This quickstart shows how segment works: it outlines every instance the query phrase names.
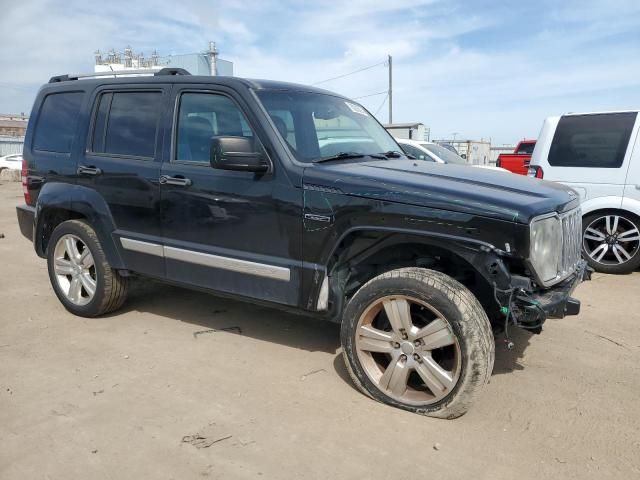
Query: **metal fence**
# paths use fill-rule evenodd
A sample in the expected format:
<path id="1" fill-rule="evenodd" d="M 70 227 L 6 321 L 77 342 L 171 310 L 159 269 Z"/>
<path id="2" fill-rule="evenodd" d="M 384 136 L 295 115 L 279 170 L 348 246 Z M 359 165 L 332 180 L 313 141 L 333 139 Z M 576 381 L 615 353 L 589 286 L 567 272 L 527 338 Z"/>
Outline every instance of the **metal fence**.
<path id="1" fill-rule="evenodd" d="M 13 154 L 19 154 L 23 152 L 24 137 L 20 137 L 0 136 L 0 156 L 3 156 Z"/>

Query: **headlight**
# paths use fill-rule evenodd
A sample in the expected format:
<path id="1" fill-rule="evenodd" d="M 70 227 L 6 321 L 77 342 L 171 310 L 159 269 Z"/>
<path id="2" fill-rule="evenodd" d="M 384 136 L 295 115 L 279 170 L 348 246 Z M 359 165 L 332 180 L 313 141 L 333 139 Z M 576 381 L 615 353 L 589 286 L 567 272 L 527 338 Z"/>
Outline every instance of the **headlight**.
<path id="1" fill-rule="evenodd" d="M 560 223 L 560 219 L 556 216 L 545 217 L 547 218 L 534 219 L 530 226 L 530 259 L 532 266 L 540 280 L 545 284 L 555 279 L 559 273 L 559 266 L 561 261 L 562 243 L 562 231 Z"/>

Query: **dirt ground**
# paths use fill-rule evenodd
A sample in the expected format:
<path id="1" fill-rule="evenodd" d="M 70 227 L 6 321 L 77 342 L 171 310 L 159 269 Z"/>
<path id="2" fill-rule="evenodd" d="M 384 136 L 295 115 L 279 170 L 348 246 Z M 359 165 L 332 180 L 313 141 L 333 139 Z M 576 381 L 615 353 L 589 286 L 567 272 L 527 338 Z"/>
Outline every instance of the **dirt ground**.
<path id="1" fill-rule="evenodd" d="M 0 185 L 0 295 L 0 479 L 177 479 L 204 478 L 340 479 L 344 478 L 535 479 L 640 478 L 640 273 L 626 276 L 598 275 L 575 292 L 584 304 L 580 316 L 548 321 L 541 336 L 516 331 L 514 351 L 497 341 L 494 376 L 468 414 L 452 422 L 422 417 L 376 403 L 353 389 L 340 356 L 338 326 L 146 281 L 138 281 L 123 311 L 107 318 L 83 319 L 68 314 L 56 299 L 49 284 L 45 264 L 18 231 L 14 206 L 23 201 L 19 182 Z"/>

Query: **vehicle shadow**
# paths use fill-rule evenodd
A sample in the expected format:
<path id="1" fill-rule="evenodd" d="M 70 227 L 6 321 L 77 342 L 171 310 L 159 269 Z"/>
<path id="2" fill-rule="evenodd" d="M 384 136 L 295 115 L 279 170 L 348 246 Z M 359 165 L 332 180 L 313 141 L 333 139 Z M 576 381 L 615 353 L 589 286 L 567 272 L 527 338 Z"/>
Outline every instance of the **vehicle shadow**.
<path id="1" fill-rule="evenodd" d="M 192 334 L 196 337 L 207 331 L 219 330 L 308 351 L 319 351 L 335 354 L 339 347 L 339 325 L 305 316 L 235 300 L 161 283 L 151 280 L 138 278 L 131 282 L 127 303 L 115 315 L 132 311 L 146 312 L 178 321 L 194 325 Z"/>
<path id="2" fill-rule="evenodd" d="M 337 375 L 355 389 L 344 363 L 340 347 L 340 328 L 337 324 L 240 301 L 225 298 L 145 279 L 135 279 L 131 284 L 127 303 L 115 315 L 132 311 L 145 312 L 193 325 L 192 334 L 196 337 L 211 330 L 218 330 L 312 352 L 319 351 L 334 355 L 333 367 Z M 510 351 L 507 347 L 502 333 L 496 336 L 496 351 L 493 375 L 505 374 L 525 368 L 520 362 L 532 334 L 522 329 L 514 328 L 509 333 L 514 346 Z"/>
<path id="3" fill-rule="evenodd" d="M 510 373 L 517 370 L 521 370 L 525 368 L 520 362 L 524 355 L 525 350 L 529 345 L 531 337 L 535 334 L 520 328 L 512 327 L 509 331 L 510 340 L 513 344 L 513 348 L 509 350 L 503 333 L 497 334 L 495 338 L 495 361 L 492 375 L 497 375 Z"/>

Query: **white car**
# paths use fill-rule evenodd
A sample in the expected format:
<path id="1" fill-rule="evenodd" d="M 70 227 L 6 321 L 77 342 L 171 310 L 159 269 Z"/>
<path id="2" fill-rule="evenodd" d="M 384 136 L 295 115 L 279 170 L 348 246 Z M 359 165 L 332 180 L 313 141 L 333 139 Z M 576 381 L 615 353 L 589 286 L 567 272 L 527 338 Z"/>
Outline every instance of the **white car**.
<path id="1" fill-rule="evenodd" d="M 13 154 L 0 157 L 0 172 L 4 169 L 17 170 L 21 170 L 22 166 L 22 161 L 23 159 L 21 154 Z"/>
<path id="2" fill-rule="evenodd" d="M 558 117 L 550 117 L 545 120 L 531 159 L 529 176 L 560 182 L 573 188 L 581 198 L 583 219 L 583 255 L 590 265 L 598 271 L 608 273 L 628 273 L 640 267 L 640 142 L 636 141 L 640 124 L 638 110 L 600 113 L 568 114 Z"/>
<path id="3" fill-rule="evenodd" d="M 488 165 L 473 165 L 468 163 L 461 157 L 447 148 L 431 142 L 395 138 L 396 142 L 400 145 L 405 153 L 421 160 L 431 161 L 443 164 L 458 164 L 465 165 L 510 173 L 507 169 Z"/>

